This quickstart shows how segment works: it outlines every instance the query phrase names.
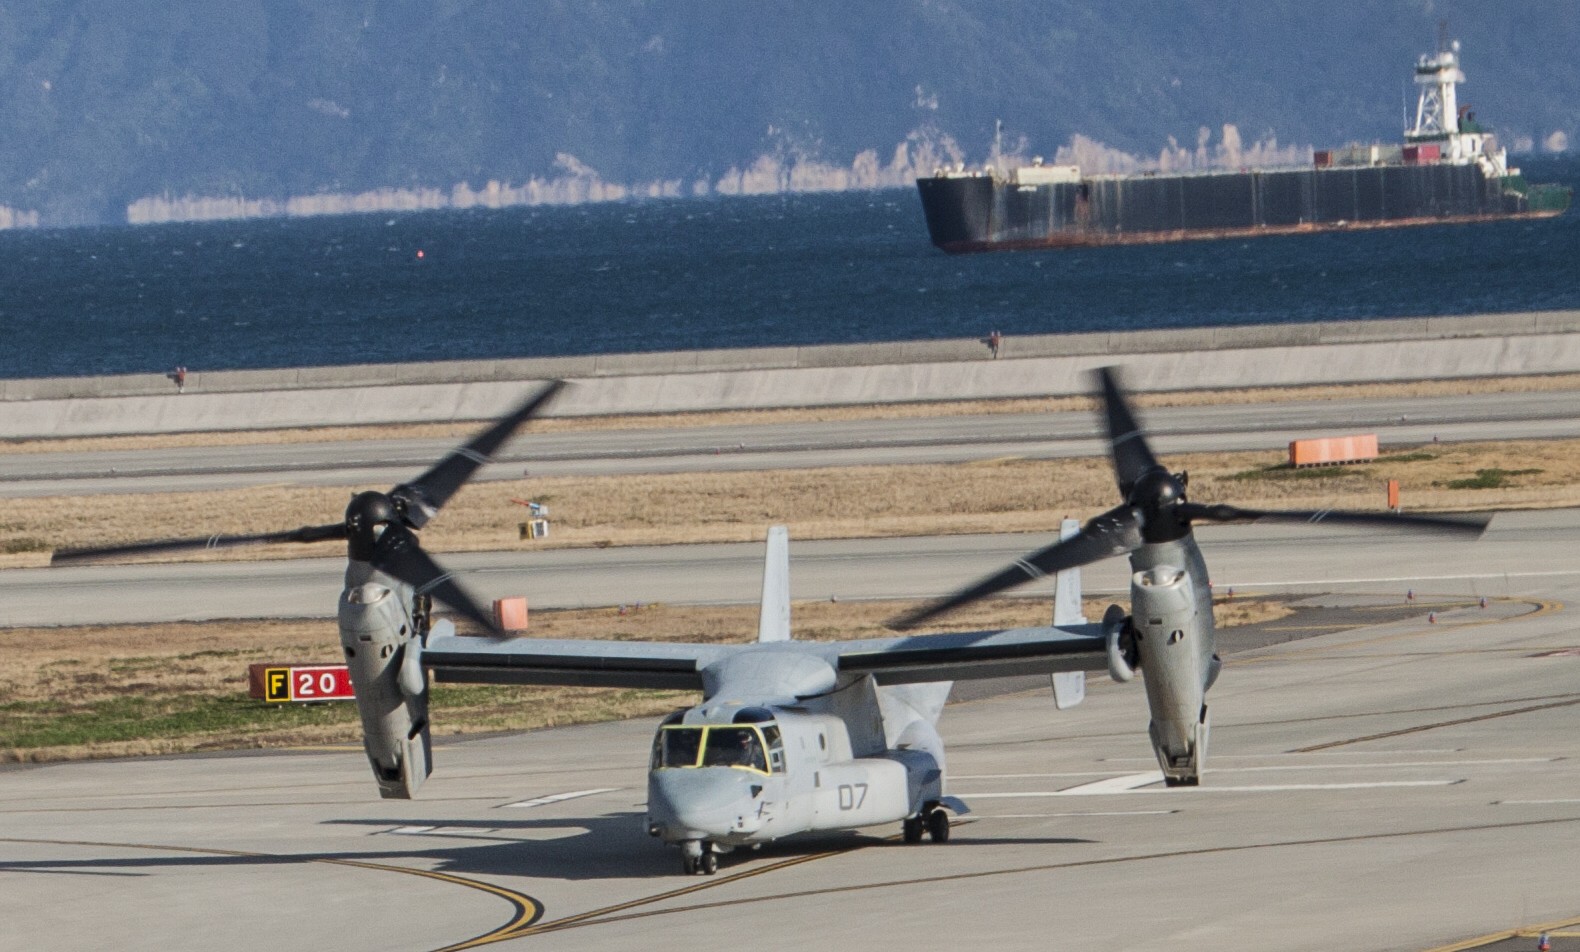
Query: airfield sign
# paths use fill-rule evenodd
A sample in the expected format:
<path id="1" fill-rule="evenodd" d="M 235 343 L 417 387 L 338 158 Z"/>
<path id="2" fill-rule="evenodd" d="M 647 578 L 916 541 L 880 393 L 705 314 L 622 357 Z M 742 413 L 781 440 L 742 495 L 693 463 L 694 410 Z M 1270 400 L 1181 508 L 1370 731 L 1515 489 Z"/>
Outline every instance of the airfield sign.
<path id="1" fill-rule="evenodd" d="M 338 700 L 353 700 L 355 696 L 347 665 L 253 665 L 249 675 L 253 696 L 270 703 L 311 702 Z"/>

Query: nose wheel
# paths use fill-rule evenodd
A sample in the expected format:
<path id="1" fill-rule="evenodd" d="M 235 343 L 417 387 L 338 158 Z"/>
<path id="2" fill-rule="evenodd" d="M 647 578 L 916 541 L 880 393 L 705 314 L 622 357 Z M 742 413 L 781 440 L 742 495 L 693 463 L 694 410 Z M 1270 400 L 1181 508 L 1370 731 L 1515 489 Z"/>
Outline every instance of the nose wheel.
<path id="1" fill-rule="evenodd" d="M 683 856 L 683 872 L 687 875 L 715 875 L 718 869 L 718 854 L 709 843 L 701 843 L 694 840 L 682 844 Z"/>

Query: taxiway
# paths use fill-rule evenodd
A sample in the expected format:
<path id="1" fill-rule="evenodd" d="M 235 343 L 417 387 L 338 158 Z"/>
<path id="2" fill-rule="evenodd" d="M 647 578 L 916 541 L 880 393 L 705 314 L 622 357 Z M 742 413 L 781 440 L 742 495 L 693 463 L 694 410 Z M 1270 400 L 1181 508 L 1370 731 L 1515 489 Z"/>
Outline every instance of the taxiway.
<path id="1" fill-rule="evenodd" d="M 1558 585 L 1541 597 L 1439 606 L 1434 624 L 1421 615 L 1234 655 L 1214 693 L 1212 765 L 1201 789 L 1161 789 L 1150 758 L 1141 690 L 1096 679 L 1085 705 L 1059 713 L 1043 691 L 971 702 L 947 710 L 951 790 L 974 808 L 947 845 L 903 846 L 889 829 L 798 840 L 728 860 L 716 878 L 678 877 L 676 856 L 641 831 L 648 722 L 614 723 L 439 744 L 436 773 L 417 801 L 378 801 L 359 751 L 343 749 L 145 759 L 0 770 L 0 907 L 11 947 L 33 949 L 316 948 L 431 950 L 472 947 L 679 950 L 739 941 L 755 949 L 1029 947 L 1132 949 L 1431 949 L 1474 936 L 1580 918 L 1573 887 L 1580 878 L 1580 763 L 1572 755 L 1580 718 L 1580 652 L 1571 605 L 1580 587 Z M 1329 597 L 1363 616 L 1373 598 Z"/>
<path id="2" fill-rule="evenodd" d="M 1045 691 L 958 703 L 944 714 L 952 792 L 974 807 L 947 845 L 899 845 L 893 828 L 795 840 L 728 860 L 716 878 L 680 878 L 676 856 L 642 834 L 644 771 L 652 723 L 625 722 L 438 743 L 437 771 L 417 801 L 380 801 L 357 748 L 118 760 L 0 769 L 0 914 L 6 945 L 29 949 L 278 949 L 281 945 L 372 950 L 510 948 L 687 950 L 729 942 L 753 949 L 1027 947 L 1131 949 L 1448 950 L 1476 937 L 1579 923 L 1580 765 L 1572 742 L 1580 727 L 1580 573 L 1569 556 L 1580 543 L 1580 512 L 1504 513 L 1478 542 L 1426 543 L 1320 527 L 1222 526 L 1199 533 L 1218 586 L 1302 594 L 1353 613 L 1356 628 L 1233 654 L 1212 696 L 1213 746 L 1202 788 L 1162 790 L 1152 767 L 1142 690 L 1095 677 L 1085 704 L 1059 713 Z M 280 615 L 280 605 L 335 605 L 341 561 L 6 571 L 0 623 L 13 625 Z M 528 592 L 534 605 L 756 598 L 761 545 L 445 556 L 481 594 Z M 934 595 L 1047 541 L 1043 536 L 977 536 L 792 544 L 792 576 L 799 599 Z M 1087 569 L 1088 591 L 1119 590 L 1125 569 L 1115 561 Z M 1397 618 L 1403 591 L 1417 592 L 1420 612 Z M 1184 448 L 1160 434 L 1161 453 Z M 1531 416 L 1551 436 L 1560 423 Z"/>

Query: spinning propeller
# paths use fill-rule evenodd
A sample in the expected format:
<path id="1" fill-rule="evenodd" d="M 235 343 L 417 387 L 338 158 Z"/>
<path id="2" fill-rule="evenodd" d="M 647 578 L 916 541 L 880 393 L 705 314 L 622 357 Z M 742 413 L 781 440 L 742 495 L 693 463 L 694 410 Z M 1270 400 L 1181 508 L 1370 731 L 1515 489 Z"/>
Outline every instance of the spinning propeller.
<path id="1" fill-rule="evenodd" d="M 1445 517 L 1325 510 L 1257 510 L 1223 504 L 1205 505 L 1186 500 L 1187 475 L 1172 473 L 1155 458 L 1111 367 L 1097 371 L 1115 477 L 1124 503 L 1090 520 L 1078 534 L 1041 549 L 965 589 L 892 620 L 889 626 L 902 629 L 914 627 L 939 615 L 1036 578 L 1132 552 L 1145 545 L 1178 541 L 1191 533 L 1193 523 L 1257 521 L 1297 523 L 1334 523 L 1376 528 L 1399 529 L 1474 536 L 1486 528 L 1488 517 Z"/>
<path id="2" fill-rule="evenodd" d="M 418 594 L 429 594 L 491 631 L 497 629 L 491 618 L 420 546 L 415 531 L 422 528 L 522 424 L 532 417 L 565 386 L 556 380 L 496 423 L 455 450 L 416 479 L 396 486 L 388 492 L 366 491 L 353 496 L 342 522 L 272 533 L 166 540 L 111 547 L 58 550 L 50 560 L 54 565 L 111 560 L 126 557 L 277 543 L 306 543 L 337 539 L 347 540 L 349 559 L 369 563 L 374 569 L 412 586 Z"/>

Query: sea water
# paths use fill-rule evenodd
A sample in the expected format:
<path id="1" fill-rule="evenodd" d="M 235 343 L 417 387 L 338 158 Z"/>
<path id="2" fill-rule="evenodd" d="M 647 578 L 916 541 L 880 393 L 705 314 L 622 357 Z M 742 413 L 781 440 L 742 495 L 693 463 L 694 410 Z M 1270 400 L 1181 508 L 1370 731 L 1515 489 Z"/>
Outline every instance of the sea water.
<path id="1" fill-rule="evenodd" d="M 0 240 L 0 378 L 279 367 L 857 342 L 1155 328 L 1235 325 L 1580 308 L 1580 212 L 1562 218 L 1134 246 L 949 256 L 930 246 L 916 193 L 902 189 L 834 194 L 637 201 L 589 205 L 5 232 Z M 1528 179 L 1580 185 L 1580 157 L 1524 159 Z"/>

